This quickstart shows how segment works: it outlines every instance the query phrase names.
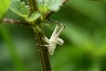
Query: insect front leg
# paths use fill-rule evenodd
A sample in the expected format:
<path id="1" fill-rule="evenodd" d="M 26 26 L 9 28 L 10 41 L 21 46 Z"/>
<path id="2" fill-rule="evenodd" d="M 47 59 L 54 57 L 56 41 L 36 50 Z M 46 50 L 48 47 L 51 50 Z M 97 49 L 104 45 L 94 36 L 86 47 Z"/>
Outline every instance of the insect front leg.
<path id="1" fill-rule="evenodd" d="M 45 38 L 41 38 L 46 42 L 49 43 L 50 42 L 48 38 L 46 36 Z"/>
<path id="2" fill-rule="evenodd" d="M 49 45 L 45 45 L 35 44 L 36 45 L 40 46 L 49 47 Z"/>

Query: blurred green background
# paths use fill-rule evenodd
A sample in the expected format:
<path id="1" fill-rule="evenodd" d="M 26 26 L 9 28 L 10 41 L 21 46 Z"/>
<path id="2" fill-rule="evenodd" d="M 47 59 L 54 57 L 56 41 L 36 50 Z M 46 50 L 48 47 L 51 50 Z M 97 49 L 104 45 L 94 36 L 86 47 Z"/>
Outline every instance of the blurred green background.
<path id="1" fill-rule="evenodd" d="M 61 45 L 57 45 L 57 47 L 53 56 L 50 56 L 51 65 L 53 70 L 54 71 L 106 71 L 106 4 L 104 3 L 94 1 L 84 0 L 71 0 L 57 12 L 53 14 L 52 13 L 51 19 L 56 20 L 66 25 L 66 27 L 62 33 L 60 37 L 65 41 L 64 45 L 60 46 Z M 34 39 L 35 35 L 33 29 L 24 26 L 16 25 L 4 24 L 6 25 L 0 25 L 0 67 L 0 71 L 42 71 L 42 68 L 40 59 L 38 51 L 38 48 L 35 46 L 36 40 Z M 50 23 L 46 22 L 51 25 L 51 28 L 45 26 L 45 35 L 48 37 L 50 37 L 55 27 L 55 24 Z M 8 18 L 10 18 L 18 20 L 22 20 L 22 19 L 11 11 L 9 10 L 5 17 Z"/>

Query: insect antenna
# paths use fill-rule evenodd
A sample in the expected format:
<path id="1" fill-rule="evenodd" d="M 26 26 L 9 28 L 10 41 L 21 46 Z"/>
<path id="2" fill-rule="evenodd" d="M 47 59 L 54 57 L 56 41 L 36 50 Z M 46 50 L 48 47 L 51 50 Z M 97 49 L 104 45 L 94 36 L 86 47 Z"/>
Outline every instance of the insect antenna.
<path id="1" fill-rule="evenodd" d="M 56 21 L 52 20 L 48 18 L 47 21 L 50 22 L 57 24 L 61 24 Z"/>
<path id="2" fill-rule="evenodd" d="M 48 18 L 47 21 L 50 22 L 54 23 L 60 25 L 58 24 L 62 25 L 63 25 L 63 24 L 57 21 L 52 20 Z"/>

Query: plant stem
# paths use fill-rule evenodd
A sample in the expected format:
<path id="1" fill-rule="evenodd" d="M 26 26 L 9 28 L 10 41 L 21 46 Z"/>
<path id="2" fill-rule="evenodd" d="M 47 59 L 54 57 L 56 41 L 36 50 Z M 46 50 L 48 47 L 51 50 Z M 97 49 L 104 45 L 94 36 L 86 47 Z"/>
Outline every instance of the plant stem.
<path id="1" fill-rule="evenodd" d="M 44 29 L 43 29 L 42 21 L 40 19 L 37 20 L 38 21 L 32 22 L 32 23 L 35 23 L 35 26 L 33 27 L 36 36 L 37 44 L 38 44 L 38 51 L 39 51 L 40 57 L 41 58 L 42 66 L 43 67 L 43 71 L 51 71 L 51 65 L 50 65 L 50 61 L 49 62 L 48 51 L 47 48 L 39 45 L 46 45 L 46 42 L 42 38 L 44 38 Z M 31 10 L 31 13 L 35 12 L 35 11 L 38 11 L 37 4 L 36 4 L 36 0 L 28 0 L 29 3 L 30 9 Z M 38 29 L 38 28 L 40 28 Z M 39 30 L 39 29 L 41 29 Z"/>
<path id="2" fill-rule="evenodd" d="M 36 0 L 28 0 L 28 1 L 30 8 L 30 9 L 32 13 L 38 10 L 37 5 L 37 4 Z"/>

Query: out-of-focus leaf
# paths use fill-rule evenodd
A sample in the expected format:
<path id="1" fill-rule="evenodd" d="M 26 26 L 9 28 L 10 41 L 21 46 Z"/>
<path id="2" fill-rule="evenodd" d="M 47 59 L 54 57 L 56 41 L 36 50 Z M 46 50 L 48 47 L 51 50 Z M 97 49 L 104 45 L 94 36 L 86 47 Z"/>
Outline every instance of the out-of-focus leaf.
<path id="1" fill-rule="evenodd" d="M 42 18 L 45 19 L 48 15 L 50 12 L 55 12 L 59 10 L 61 6 L 67 2 L 69 0 L 36 0 L 38 5 L 38 8 L 41 14 L 42 14 Z"/>
<path id="2" fill-rule="evenodd" d="M 9 51 L 14 62 L 14 64 L 16 67 L 18 71 L 25 71 L 23 64 L 21 61 L 20 56 L 18 54 L 16 48 L 15 50 L 15 46 L 11 39 L 11 37 L 9 33 L 7 28 L 3 25 L 0 25 L 0 32 L 2 36 L 2 37 L 6 43 L 8 48 L 7 48 Z"/>
<path id="3" fill-rule="evenodd" d="M 106 0 L 90 0 L 93 1 L 97 1 L 102 2 L 106 2 Z"/>
<path id="4" fill-rule="evenodd" d="M 73 7 L 72 8 L 83 14 L 91 19 L 95 20 L 100 23 L 103 23 L 105 20 L 105 18 L 102 5 L 101 5 L 96 2 L 89 1 L 85 0 L 72 0 L 68 2 L 71 3 L 66 5 Z"/>
<path id="5" fill-rule="evenodd" d="M 69 0 L 37 0 L 38 7 L 41 12 L 54 11 L 58 11 L 63 4 L 67 1 Z"/>
<path id="6" fill-rule="evenodd" d="M 8 9 L 10 2 L 10 0 L 0 0 L 0 20 L 2 18 Z"/>
<path id="7" fill-rule="evenodd" d="M 20 0 L 11 0 L 10 7 L 11 10 L 15 13 L 22 17 L 27 18 L 28 17 L 30 13 L 29 8 L 26 4 L 25 6 L 25 2 L 21 2 Z"/>

